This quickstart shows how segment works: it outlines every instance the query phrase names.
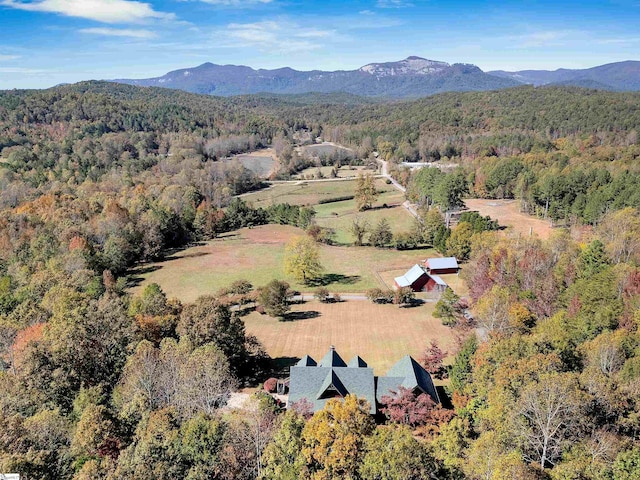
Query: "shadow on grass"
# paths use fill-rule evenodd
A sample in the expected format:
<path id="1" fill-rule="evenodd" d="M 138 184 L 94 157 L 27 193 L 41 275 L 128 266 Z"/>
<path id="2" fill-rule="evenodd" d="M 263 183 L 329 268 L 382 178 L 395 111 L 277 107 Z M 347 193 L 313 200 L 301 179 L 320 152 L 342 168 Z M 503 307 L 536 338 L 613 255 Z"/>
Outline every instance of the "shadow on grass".
<path id="1" fill-rule="evenodd" d="M 401 308 L 411 308 L 418 307 L 426 303 L 424 300 L 420 299 L 415 299 L 408 303 L 406 303 L 401 305 Z"/>
<path id="2" fill-rule="evenodd" d="M 276 357 L 271 360 L 272 373 L 276 376 L 289 376 L 290 367 L 296 364 L 301 358 L 295 357 Z"/>
<path id="3" fill-rule="evenodd" d="M 308 282 L 308 285 L 316 287 L 322 286 L 326 286 L 330 284 L 351 285 L 357 283 L 362 277 L 358 275 L 352 275 L 350 276 L 339 274 L 332 273 L 323 275 L 312 281 Z"/>
<path id="4" fill-rule="evenodd" d="M 137 286 L 141 284 L 144 280 L 143 275 L 154 272 L 161 269 L 163 267 L 159 265 L 148 265 L 146 266 L 140 267 L 131 271 L 129 275 L 126 279 L 126 288 L 132 288 Z"/>
<path id="5" fill-rule="evenodd" d="M 297 321 L 316 318 L 320 316 L 320 312 L 316 311 L 304 311 L 300 312 L 289 312 L 284 316 L 282 321 L 286 322 Z"/>

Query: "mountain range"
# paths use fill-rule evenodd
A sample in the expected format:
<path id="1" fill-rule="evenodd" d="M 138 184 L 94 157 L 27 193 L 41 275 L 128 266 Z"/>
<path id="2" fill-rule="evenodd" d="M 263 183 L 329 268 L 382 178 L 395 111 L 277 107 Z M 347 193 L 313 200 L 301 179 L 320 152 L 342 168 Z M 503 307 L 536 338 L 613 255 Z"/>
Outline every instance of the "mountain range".
<path id="1" fill-rule="evenodd" d="M 562 69 L 554 71 L 532 70 L 513 72 L 500 71 L 484 72 L 475 65 L 458 63 L 452 64 L 411 56 L 401 61 L 368 64 L 356 70 L 326 71 L 299 71 L 288 67 L 271 70 L 263 69 L 256 70 L 248 66 L 205 64 L 196 67 L 172 71 L 160 77 L 144 79 L 118 79 L 112 81 L 133 85 L 171 88 L 196 93 L 223 96 L 262 93 L 291 94 L 342 92 L 361 96 L 395 98 L 416 98 L 449 91 L 471 91 L 496 90 L 526 84 L 541 85 L 558 84 L 610 90 L 640 90 L 640 62 L 629 61 L 611 64 L 584 70 L 572 70 Z"/>
<path id="2" fill-rule="evenodd" d="M 640 90 L 640 61 L 627 61 L 607 64 L 586 69 L 559 69 L 554 71 L 542 70 L 527 70 L 511 72 L 503 71 L 489 71 L 488 74 L 510 79 L 523 83 L 537 86 L 553 84 L 560 85 L 569 85 L 617 91 L 631 91 Z"/>

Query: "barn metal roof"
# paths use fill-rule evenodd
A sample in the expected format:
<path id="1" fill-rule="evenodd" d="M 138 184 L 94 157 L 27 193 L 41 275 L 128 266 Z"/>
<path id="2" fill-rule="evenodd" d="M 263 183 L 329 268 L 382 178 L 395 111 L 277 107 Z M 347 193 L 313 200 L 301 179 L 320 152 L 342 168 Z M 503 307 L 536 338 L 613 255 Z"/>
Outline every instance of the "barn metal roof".
<path id="1" fill-rule="evenodd" d="M 459 268 L 458 263 L 455 257 L 445 257 L 443 258 L 431 258 L 427 259 L 426 264 L 429 269 L 451 269 L 455 268 L 455 269 Z"/>
<path id="2" fill-rule="evenodd" d="M 426 273 L 423 267 L 417 264 L 408 271 L 403 276 L 397 277 L 394 279 L 396 283 L 399 287 L 406 287 L 410 286 L 421 277 L 426 274 Z"/>

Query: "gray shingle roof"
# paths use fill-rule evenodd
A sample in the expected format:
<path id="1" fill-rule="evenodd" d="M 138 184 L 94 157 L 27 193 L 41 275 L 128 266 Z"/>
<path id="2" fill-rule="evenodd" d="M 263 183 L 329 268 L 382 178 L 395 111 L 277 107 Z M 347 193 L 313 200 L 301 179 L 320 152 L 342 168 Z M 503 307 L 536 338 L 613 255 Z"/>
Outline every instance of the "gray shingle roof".
<path id="1" fill-rule="evenodd" d="M 412 390 L 417 388 L 423 392 L 429 394 L 437 404 L 440 402 L 436 389 L 429 373 L 410 356 L 406 355 L 387 372 L 387 377 L 403 378 L 402 384 L 396 385 L 395 389 L 399 386 Z M 384 395 L 379 393 L 379 396 Z"/>
<path id="2" fill-rule="evenodd" d="M 325 398 L 334 398 L 333 391 L 337 392 L 340 396 L 344 398 L 349 393 L 333 369 L 330 369 L 317 394 L 315 399 L 319 400 Z"/>
<path id="3" fill-rule="evenodd" d="M 322 358 L 318 364 L 318 366 L 325 367 L 345 367 L 347 366 L 343 359 L 342 359 L 332 346 L 328 353 Z"/>
<path id="4" fill-rule="evenodd" d="M 430 376 L 411 356 L 404 356 L 384 377 L 374 377 L 372 369 L 358 356 L 354 357 L 347 365 L 332 347 L 328 353 L 317 366 L 311 357 L 306 356 L 290 369 L 290 374 L 288 407 L 304 398 L 312 404 L 314 411 L 323 409 L 327 401 L 338 396 L 344 397 L 350 393 L 368 401 L 371 407 L 370 413 L 374 415 L 377 411 L 377 406 L 383 396 L 390 395 L 392 390 L 397 393 L 398 387 L 402 386 L 411 390 L 417 389 L 430 395 L 439 404 L 439 398 Z"/>
<path id="5" fill-rule="evenodd" d="M 308 355 L 306 355 L 295 364 L 298 366 L 317 366 L 317 362 L 311 357 Z"/>
<path id="6" fill-rule="evenodd" d="M 305 398 L 313 405 L 314 411 L 321 410 L 330 398 L 321 398 L 329 387 L 333 386 L 337 392 L 344 396 L 352 394 L 369 401 L 372 415 L 376 413 L 375 389 L 373 371 L 369 368 L 335 367 L 309 367 L 293 366 L 290 370 L 290 377 L 288 406 Z"/>
<path id="7" fill-rule="evenodd" d="M 367 363 L 359 356 L 356 355 L 348 364 L 347 366 L 349 367 L 360 368 L 364 368 L 368 367 Z"/>

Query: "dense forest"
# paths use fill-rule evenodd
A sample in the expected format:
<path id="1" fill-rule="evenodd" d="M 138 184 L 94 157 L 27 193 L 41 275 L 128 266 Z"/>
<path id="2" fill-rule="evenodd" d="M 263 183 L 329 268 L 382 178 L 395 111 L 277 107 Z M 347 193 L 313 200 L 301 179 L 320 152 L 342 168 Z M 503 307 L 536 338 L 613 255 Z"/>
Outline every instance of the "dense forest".
<path id="1" fill-rule="evenodd" d="M 45 90 L 0 92 L 0 391 L 0 472 L 20 471 L 27 479 L 265 478 L 464 479 L 630 480 L 640 478 L 640 141 L 640 95 L 567 88 L 519 88 L 495 92 L 445 94 L 412 102 L 370 103 L 339 95 L 301 97 L 251 96 L 220 99 L 170 91 L 91 82 Z M 443 369 L 439 347 L 425 345 L 424 366 L 448 380 L 451 410 L 403 393 L 385 407 L 386 421 L 377 426 L 361 399 L 347 398 L 312 416 L 302 408 L 285 412 L 271 397 L 260 393 L 241 411 L 222 410 L 231 390 L 266 381 L 271 364 L 258 340 L 246 334 L 242 319 L 231 306 L 252 291 L 242 282 L 187 306 L 167 297 L 156 284 L 133 296 L 127 292 L 127 269 L 162 256 L 169 249 L 243 226 L 272 222 L 308 227 L 314 222 L 311 209 L 283 206 L 255 210 L 233 196 L 261 187 L 263 180 L 237 163 L 222 160 L 232 154 L 274 144 L 283 175 L 302 166 L 292 147 L 298 131 L 353 147 L 360 159 L 377 155 L 393 164 L 394 175 L 408 186 L 408 197 L 425 208 L 424 222 L 460 205 L 466 195 L 520 199 L 523 210 L 552 219 L 562 225 L 549 239 L 509 237 L 481 218 L 468 215 L 448 234 L 464 239 L 469 260 L 464 270 L 476 329 L 463 313 L 462 300 L 447 292 L 437 308 L 456 340 L 453 364 Z M 443 170 L 428 167 L 413 173 L 401 163 L 414 160 L 457 165 Z M 580 238 L 572 235 L 572 226 L 582 226 Z"/>

